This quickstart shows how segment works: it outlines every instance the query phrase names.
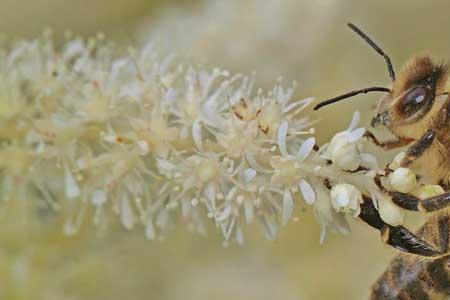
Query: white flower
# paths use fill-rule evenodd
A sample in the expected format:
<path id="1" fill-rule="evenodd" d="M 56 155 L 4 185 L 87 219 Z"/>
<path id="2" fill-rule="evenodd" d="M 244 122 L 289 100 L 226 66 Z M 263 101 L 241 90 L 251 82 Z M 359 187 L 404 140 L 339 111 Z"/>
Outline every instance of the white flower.
<path id="1" fill-rule="evenodd" d="M 361 164 L 362 160 L 361 155 L 355 144 L 346 143 L 334 149 L 336 150 L 331 153 L 331 159 L 334 164 L 340 168 L 346 170 L 352 171 L 357 169 Z"/>
<path id="2" fill-rule="evenodd" d="M 330 200 L 330 194 L 328 190 L 324 187 L 322 188 L 317 188 L 317 199 L 314 204 L 314 210 L 317 220 L 321 226 L 320 242 L 321 244 L 324 242 L 328 228 L 335 232 L 338 232 L 342 234 L 347 234 L 350 232 L 349 225 L 343 213 L 339 213 L 334 209 Z"/>
<path id="3" fill-rule="evenodd" d="M 256 155 L 261 149 L 263 141 L 258 137 L 259 129 L 256 121 L 242 122 L 231 117 L 226 123 L 222 130 L 215 135 L 217 139 L 218 144 L 223 147 L 224 150 L 230 158 L 241 158 L 247 155 Z"/>
<path id="4" fill-rule="evenodd" d="M 229 72 L 224 70 L 214 69 L 210 74 L 206 71 L 198 72 L 191 67 L 185 74 L 184 88 L 184 94 L 178 93 L 174 100 L 168 103 L 170 111 L 176 119 L 176 123 L 182 125 L 180 130 L 181 138 L 186 138 L 190 132 L 193 139 L 198 149 L 202 150 L 202 134 L 204 125 L 214 128 L 222 127 L 225 121 L 220 114 L 227 100 L 227 94 L 228 94 L 233 82 L 237 80 L 241 76 L 236 76 L 227 80 L 219 80 L 229 76 Z"/>
<path id="5" fill-rule="evenodd" d="M 392 202 L 388 197 L 382 197 L 378 199 L 378 210 L 381 217 L 383 221 L 390 225 L 395 226 L 403 224 L 405 215 L 405 211 L 401 208 L 393 203 Z"/>
<path id="6" fill-rule="evenodd" d="M 336 134 L 332 139 L 327 148 L 327 155 L 335 165 L 342 169 L 352 171 L 357 169 L 361 164 L 363 160 L 360 151 L 358 143 L 364 134 L 365 130 L 364 128 L 356 128 L 360 118 L 359 112 L 355 112 L 351 123 L 349 127 L 344 131 Z"/>
<path id="7" fill-rule="evenodd" d="M 392 187 L 393 188 L 397 191 L 404 193 L 407 193 L 411 191 L 417 185 L 417 181 L 416 176 L 409 168 L 397 168 L 396 170 L 389 175 L 389 182 Z"/>
<path id="8" fill-rule="evenodd" d="M 280 79 L 270 91 L 254 90 L 254 76 L 234 75 L 223 69 L 203 70 L 178 64 L 173 55 L 160 58 L 152 44 L 125 55 L 102 40 L 92 40 L 87 43 L 77 39 L 62 47 L 62 54 L 47 40 L 23 41 L 10 52 L 0 51 L 4 64 L 0 64 L 0 141 L 0 196 L 8 200 L 30 195 L 30 208 L 35 204 L 41 208 L 43 199 L 50 208 L 70 210 L 65 229 L 68 234 L 75 234 L 88 217 L 93 217 L 95 225 L 105 227 L 113 215 L 128 230 L 141 227 L 148 239 L 158 238 L 182 219 L 182 225 L 201 233 L 207 233 L 205 225 L 209 221 L 219 229 L 225 239 L 243 243 L 243 225 L 257 221 L 261 224 L 267 237 L 273 240 L 283 224 L 287 224 L 296 213 L 312 210 L 322 228 L 321 241 L 328 229 L 342 233 L 349 232 L 344 213 L 358 214 L 362 192 L 378 200 L 378 189 L 371 176 L 378 171 L 376 160 L 371 154 L 363 152 L 363 128 L 356 128 L 360 116 L 356 112 L 348 129 L 336 135 L 327 146 L 318 147 L 310 119 L 305 114 L 305 109 L 314 99 L 293 99 L 295 84 L 284 88 Z M 353 172 L 361 165 L 371 170 Z"/>
<path id="9" fill-rule="evenodd" d="M 330 192 L 331 198 L 331 203 L 334 208 L 337 212 L 342 212 L 351 214 L 355 217 L 357 217 L 361 211 L 360 204 L 362 201 L 362 195 L 360 191 L 354 186 L 350 184 L 337 184 L 332 188 Z"/>

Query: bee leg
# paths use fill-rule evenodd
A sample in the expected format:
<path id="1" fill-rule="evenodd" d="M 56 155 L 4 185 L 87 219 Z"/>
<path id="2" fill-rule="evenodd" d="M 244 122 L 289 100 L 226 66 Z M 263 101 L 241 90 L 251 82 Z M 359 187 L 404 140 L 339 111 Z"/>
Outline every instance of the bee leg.
<path id="1" fill-rule="evenodd" d="M 387 225 L 381 218 L 378 211 L 375 206 L 372 199 L 371 198 L 364 195 L 363 196 L 363 202 L 360 204 L 361 210 L 359 217 L 361 219 L 366 223 L 372 227 L 376 229 L 380 230 L 384 229 L 382 228 Z"/>
<path id="2" fill-rule="evenodd" d="M 393 226 L 387 225 L 380 231 L 383 242 L 391 246 L 400 251 L 408 253 L 422 256 L 427 257 L 436 257 L 441 256 L 446 254 L 446 253 L 429 244 L 429 243 L 414 234 L 406 228 L 402 226 Z"/>
<path id="3" fill-rule="evenodd" d="M 431 212 L 437 211 L 443 209 L 450 207 L 450 192 L 428 198 L 422 200 L 412 195 L 404 193 L 396 192 L 389 192 L 392 198 L 393 203 L 400 207 L 410 211 Z"/>
<path id="4" fill-rule="evenodd" d="M 406 167 L 410 164 L 415 160 L 421 157 L 426 150 L 431 146 L 434 140 L 435 136 L 435 131 L 431 129 L 430 129 L 406 151 L 406 156 L 402 160 L 399 166 Z"/>
<path id="5" fill-rule="evenodd" d="M 415 140 L 411 139 L 400 139 L 388 140 L 383 142 L 378 140 L 372 132 L 366 130 L 365 134 L 363 135 L 366 137 L 375 144 L 375 145 L 385 149 L 385 150 L 389 150 L 406 146 Z"/>
<path id="6" fill-rule="evenodd" d="M 400 251 L 418 255 L 428 257 L 434 257 L 443 255 L 444 253 L 431 245 L 424 240 L 410 232 L 408 229 L 402 226 L 392 226 L 384 222 L 381 218 L 378 211 L 375 207 L 371 198 L 364 196 L 361 206 L 361 212 L 359 216 L 364 222 L 380 231 L 383 242 Z"/>

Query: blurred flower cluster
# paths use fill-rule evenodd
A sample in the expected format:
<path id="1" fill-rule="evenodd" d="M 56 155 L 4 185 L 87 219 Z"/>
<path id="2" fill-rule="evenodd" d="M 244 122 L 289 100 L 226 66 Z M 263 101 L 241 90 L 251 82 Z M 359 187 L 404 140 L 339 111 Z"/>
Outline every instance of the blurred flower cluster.
<path id="1" fill-rule="evenodd" d="M 263 2 L 256 0 L 230 0 L 226 1 L 216 0 L 209 0 L 188 10 L 177 7 L 168 8 L 156 16 L 143 23 L 139 31 L 142 41 L 156 40 L 169 49 L 178 49 L 191 60 L 196 62 L 224 66 L 234 71 L 245 73 L 256 71 L 258 75 L 258 82 L 264 86 L 270 86 L 275 78 L 281 74 L 286 78 L 295 78 L 310 87 L 322 77 L 319 71 L 321 61 L 312 61 L 311 57 L 317 54 L 320 49 L 319 45 L 324 42 L 333 27 L 329 25 L 334 21 L 344 7 L 335 1 L 324 1 L 319 4 L 307 1 L 287 0 L 282 1 L 272 0 L 267 0 Z M 300 72 L 300 68 L 307 68 L 309 72 Z"/>
<path id="2" fill-rule="evenodd" d="M 322 228 L 322 241 L 328 228 L 343 233 L 349 232 L 346 215 L 358 216 L 363 193 L 378 201 L 384 197 L 373 180 L 378 169 L 376 158 L 364 150 L 364 128 L 357 128 L 360 114 L 356 112 L 348 129 L 336 134 L 329 143 L 319 147 L 314 138 L 313 121 L 305 115 L 305 110 L 314 98 L 293 99 L 294 85 L 285 87 L 280 79 L 269 92 L 254 88 L 254 77 L 231 73 L 221 69 L 205 70 L 177 62 L 173 55 L 160 56 L 152 43 L 141 48 L 124 50 L 106 41 L 102 35 L 87 41 L 70 37 L 62 47 L 54 47 L 51 37 L 45 35 L 37 40 L 15 42 L 2 48 L 0 70 L 0 201 L 5 202 L 21 199 L 48 211 L 65 210 L 69 216 L 64 228 L 66 234 L 75 234 L 83 223 L 92 223 L 100 228 L 117 219 L 127 230 L 141 224 L 148 240 L 159 236 L 178 222 L 200 233 L 205 233 L 205 222 L 212 221 L 227 240 L 244 241 L 243 225 L 259 220 L 268 238 L 274 239 L 281 226 L 290 222 L 295 207 L 312 207 Z"/>

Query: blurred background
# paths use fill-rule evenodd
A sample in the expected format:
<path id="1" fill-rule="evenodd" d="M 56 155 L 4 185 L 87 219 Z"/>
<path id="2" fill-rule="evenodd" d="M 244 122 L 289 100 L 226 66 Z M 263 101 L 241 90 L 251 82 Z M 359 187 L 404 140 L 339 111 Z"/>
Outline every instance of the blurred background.
<path id="1" fill-rule="evenodd" d="M 428 51 L 438 60 L 447 59 L 450 53 L 448 38 L 450 23 L 448 1 L 332 1 L 280 0 L 175 1 L 136 0 L 0 0 L 0 32 L 10 36 L 34 37 L 48 27 L 52 28 L 56 39 L 61 41 L 67 29 L 77 35 L 88 36 L 103 32 L 110 38 L 124 45 L 136 45 L 155 39 L 164 51 L 174 53 L 183 59 L 207 68 L 220 67 L 241 73 L 256 73 L 258 87 L 269 89 L 280 75 L 287 84 L 298 81 L 297 98 L 312 96 L 322 99 L 354 89 L 375 85 L 386 85 L 389 79 L 383 59 L 352 33 L 345 24 L 350 21 L 358 25 L 379 43 L 390 56 L 397 70 L 411 55 Z M 162 240 L 149 242 L 139 230 L 128 232 L 120 226 L 108 228 L 106 233 L 87 228 L 74 237 L 65 237 L 62 233 L 62 220 L 35 220 L 32 215 L 26 224 L 16 222 L 18 215 L 26 213 L 19 203 L 9 203 L 8 213 L 0 211 L 0 299 L 12 300 L 35 299 L 55 300 L 78 299 L 184 299 L 188 300 L 257 299 L 366 299 L 371 285 L 386 267 L 394 252 L 381 244 L 378 234 L 358 221 L 351 222 L 352 232 L 349 236 L 329 235 L 324 245 L 319 245 L 319 228 L 310 211 L 296 211 L 297 222 L 290 222 L 275 241 L 266 241 L 257 228 L 248 228 L 244 246 L 224 246 L 215 228 L 210 228 L 207 238 L 192 234 L 180 226 Z M 313 115 L 323 120 L 317 126 L 317 137 L 323 142 L 339 129 L 346 127 L 354 110 L 360 110 L 366 123 L 378 96 L 373 94 L 354 98 Z M 417 216 L 411 216 L 411 228 L 417 226 Z"/>

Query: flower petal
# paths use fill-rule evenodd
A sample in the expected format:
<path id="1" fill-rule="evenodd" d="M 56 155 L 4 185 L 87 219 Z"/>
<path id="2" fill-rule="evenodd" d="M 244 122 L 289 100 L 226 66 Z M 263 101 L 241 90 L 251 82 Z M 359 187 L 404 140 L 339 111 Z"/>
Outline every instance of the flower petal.
<path id="1" fill-rule="evenodd" d="M 301 147 L 299 149 L 298 154 L 298 158 L 302 161 L 307 158 L 308 155 L 310 154 L 314 147 L 315 143 L 315 139 L 314 137 L 310 137 L 302 143 Z"/>
<path id="2" fill-rule="evenodd" d="M 130 205 L 128 196 L 125 194 L 122 198 L 121 202 L 120 213 L 120 217 L 122 224 L 126 229 L 130 230 L 133 228 L 134 224 L 134 215 Z"/>
<path id="3" fill-rule="evenodd" d="M 364 134 L 365 132 L 365 128 L 359 128 L 352 130 L 348 135 L 348 142 L 351 143 L 358 141 Z"/>
<path id="4" fill-rule="evenodd" d="M 353 115 L 353 116 L 352 120 L 347 130 L 348 131 L 353 131 L 359 123 L 360 121 L 360 115 L 359 111 L 355 111 Z"/>
<path id="5" fill-rule="evenodd" d="M 289 125 L 287 121 L 283 121 L 280 125 L 278 132 L 278 146 L 280 151 L 283 156 L 288 156 L 286 141 L 288 129 Z"/>
<path id="6" fill-rule="evenodd" d="M 202 139 L 201 126 L 199 121 L 195 121 L 192 127 L 192 133 L 193 139 L 197 147 L 201 152 L 203 149 Z"/>
<path id="7" fill-rule="evenodd" d="M 65 183 L 65 196 L 68 198 L 75 198 L 79 196 L 80 196 L 80 190 L 76 181 L 72 173 L 67 166 L 65 169 L 65 177 L 64 175 Z"/>
<path id="8" fill-rule="evenodd" d="M 303 179 L 301 179 L 299 183 L 299 188 L 301 192 L 305 202 L 310 205 L 311 205 L 315 202 L 316 198 L 315 192 L 311 185 L 305 180 Z"/>
<path id="9" fill-rule="evenodd" d="M 285 189 L 284 191 L 283 198 L 282 218 L 282 224 L 285 225 L 287 224 L 291 217 L 294 207 L 294 202 L 291 194 L 289 190 Z"/>

